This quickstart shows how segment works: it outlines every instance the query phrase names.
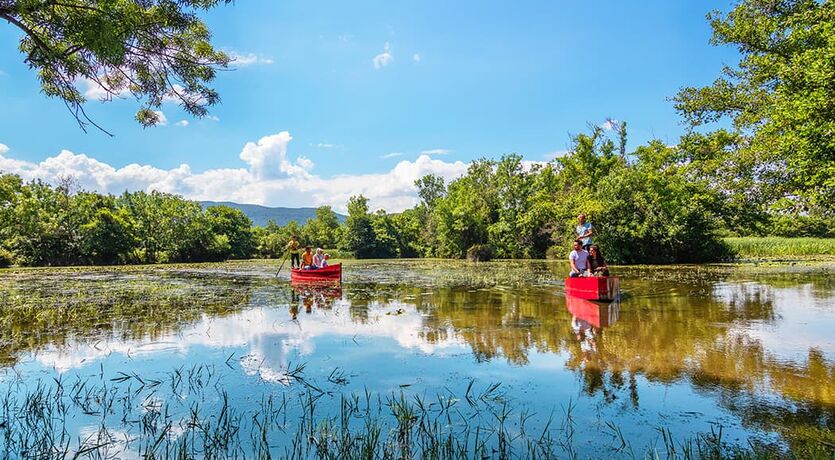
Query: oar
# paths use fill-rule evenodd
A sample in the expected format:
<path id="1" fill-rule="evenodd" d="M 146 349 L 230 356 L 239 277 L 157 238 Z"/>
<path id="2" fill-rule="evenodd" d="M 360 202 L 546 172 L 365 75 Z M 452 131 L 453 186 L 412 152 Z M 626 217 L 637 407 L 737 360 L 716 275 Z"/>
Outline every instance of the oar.
<path id="1" fill-rule="evenodd" d="M 275 277 L 277 277 L 283 267 L 283 266 L 286 262 L 288 254 L 289 256 L 289 251 L 285 256 L 278 270 L 275 275 Z"/>

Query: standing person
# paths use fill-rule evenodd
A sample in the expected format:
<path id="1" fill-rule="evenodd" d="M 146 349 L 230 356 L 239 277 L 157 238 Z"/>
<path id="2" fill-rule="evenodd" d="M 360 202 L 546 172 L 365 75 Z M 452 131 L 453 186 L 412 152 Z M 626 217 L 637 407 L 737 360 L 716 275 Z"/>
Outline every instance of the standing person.
<path id="1" fill-rule="evenodd" d="M 586 220 L 586 215 L 582 213 L 578 215 L 578 224 L 576 230 L 577 238 L 581 240 L 583 248 L 587 251 L 589 247 L 593 244 L 592 237 L 594 232 L 592 224 Z"/>
<path id="2" fill-rule="evenodd" d="M 292 235 L 287 245 L 286 246 L 286 250 L 290 253 L 291 261 L 291 268 L 301 268 L 300 258 L 299 254 L 299 250 L 301 246 L 297 235 Z"/>
<path id="3" fill-rule="evenodd" d="M 588 260 L 589 255 L 587 251 L 583 249 L 582 242 L 579 238 L 574 241 L 573 248 L 569 255 L 570 270 L 569 277 L 577 277 L 584 276 L 589 273 Z"/>

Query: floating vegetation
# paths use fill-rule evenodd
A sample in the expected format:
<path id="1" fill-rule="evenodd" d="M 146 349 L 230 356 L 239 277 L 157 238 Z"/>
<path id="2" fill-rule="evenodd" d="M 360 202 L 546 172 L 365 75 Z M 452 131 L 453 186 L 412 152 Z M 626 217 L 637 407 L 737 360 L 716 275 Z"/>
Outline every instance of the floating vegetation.
<path id="1" fill-rule="evenodd" d="M 528 261 L 360 261 L 346 262 L 346 283 L 340 288 L 290 287 L 285 274 L 275 279 L 276 261 L 238 261 L 228 263 L 133 267 L 6 270 L 0 274 L 0 444 L 0 458 L 698 458 L 832 458 L 835 434 L 835 366 L 828 336 L 810 328 L 786 350 L 762 340 L 750 331 L 780 334 L 785 321 L 833 323 L 832 264 L 766 264 L 615 267 L 625 293 L 620 304 L 569 303 L 563 291 L 564 263 Z"/>

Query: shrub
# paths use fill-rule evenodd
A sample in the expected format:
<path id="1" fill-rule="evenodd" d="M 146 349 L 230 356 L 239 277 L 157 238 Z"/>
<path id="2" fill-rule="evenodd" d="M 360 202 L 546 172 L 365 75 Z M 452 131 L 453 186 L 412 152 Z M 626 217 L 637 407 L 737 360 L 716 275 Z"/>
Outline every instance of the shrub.
<path id="1" fill-rule="evenodd" d="M 14 254 L 4 248 L 0 248 L 0 268 L 7 268 L 14 264 Z"/>
<path id="2" fill-rule="evenodd" d="M 490 261 L 493 257 L 493 252 L 492 248 L 488 245 L 482 244 L 475 244 L 468 249 L 466 255 L 467 259 L 471 261 Z"/>
<path id="3" fill-rule="evenodd" d="M 566 259 L 568 254 L 571 251 L 564 246 L 566 245 L 556 244 L 549 247 L 546 251 L 546 258 L 555 260 Z"/>

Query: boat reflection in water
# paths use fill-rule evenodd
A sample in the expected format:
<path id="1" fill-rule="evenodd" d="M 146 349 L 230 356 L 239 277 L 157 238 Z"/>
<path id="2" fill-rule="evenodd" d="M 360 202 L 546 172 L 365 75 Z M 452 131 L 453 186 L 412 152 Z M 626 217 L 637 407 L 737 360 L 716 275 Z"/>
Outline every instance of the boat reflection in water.
<path id="1" fill-rule="evenodd" d="M 612 325 L 619 319 L 620 308 L 619 299 L 607 304 L 594 302 L 581 298 L 568 295 L 566 299 L 566 308 L 572 316 L 572 330 L 580 344 L 583 354 L 597 352 L 597 339 L 603 329 Z"/>
<path id="2" fill-rule="evenodd" d="M 332 308 L 334 301 L 342 298 L 342 289 L 341 284 L 325 283 L 291 283 L 291 302 L 289 308 L 292 319 L 297 319 L 298 313 L 301 305 L 304 309 L 305 313 L 311 313 L 314 307 L 328 309 Z"/>

